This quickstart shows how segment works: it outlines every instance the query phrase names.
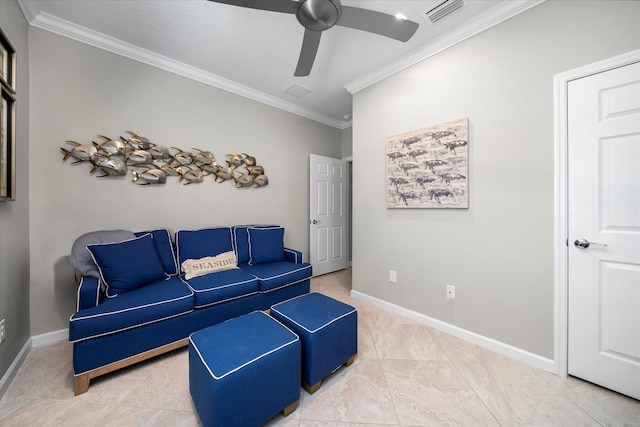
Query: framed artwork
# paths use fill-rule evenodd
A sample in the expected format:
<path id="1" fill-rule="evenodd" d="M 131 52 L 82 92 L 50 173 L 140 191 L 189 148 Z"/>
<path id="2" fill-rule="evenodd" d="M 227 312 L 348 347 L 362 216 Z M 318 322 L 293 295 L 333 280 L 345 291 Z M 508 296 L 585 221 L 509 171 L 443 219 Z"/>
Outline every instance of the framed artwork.
<path id="1" fill-rule="evenodd" d="M 15 51 L 2 30 L 0 28 L 0 81 L 5 88 L 15 91 Z"/>
<path id="2" fill-rule="evenodd" d="M 15 51 L 2 31 L 0 29 L 0 201 L 10 201 L 15 200 L 15 100 Z"/>
<path id="3" fill-rule="evenodd" d="M 386 208 L 469 208 L 468 187 L 468 160 L 469 156 L 468 117 L 443 123 L 388 137 L 386 143 Z"/>

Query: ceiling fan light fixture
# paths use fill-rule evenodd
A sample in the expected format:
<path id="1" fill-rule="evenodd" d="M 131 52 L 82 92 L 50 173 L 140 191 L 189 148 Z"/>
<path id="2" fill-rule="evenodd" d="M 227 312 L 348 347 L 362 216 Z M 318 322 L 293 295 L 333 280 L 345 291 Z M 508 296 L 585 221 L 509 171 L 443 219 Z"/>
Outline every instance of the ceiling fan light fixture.
<path id="1" fill-rule="evenodd" d="M 340 17 L 342 9 L 339 0 L 300 0 L 297 5 L 295 15 L 299 22 L 307 29 L 314 31 L 324 31 L 334 26 L 338 21 Z"/>
<path id="2" fill-rule="evenodd" d="M 213 2 L 254 9 L 293 14 L 301 25 L 305 28 L 303 39 L 297 66 L 294 72 L 294 77 L 304 77 L 309 76 L 318 51 L 322 33 L 334 25 L 363 31 L 394 39 L 401 42 L 407 42 L 417 31 L 419 24 L 407 19 L 403 16 L 396 16 L 374 10 L 352 6 L 341 6 L 341 0 L 208 0 Z M 462 0 L 444 0 L 448 1 L 464 1 Z"/>

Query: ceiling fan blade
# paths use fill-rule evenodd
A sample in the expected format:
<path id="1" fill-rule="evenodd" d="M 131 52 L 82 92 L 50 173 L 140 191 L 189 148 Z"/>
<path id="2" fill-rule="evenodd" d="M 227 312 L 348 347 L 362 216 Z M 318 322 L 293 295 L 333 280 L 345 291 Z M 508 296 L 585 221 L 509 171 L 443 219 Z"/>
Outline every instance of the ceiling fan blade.
<path id="1" fill-rule="evenodd" d="M 294 0 L 208 0 L 213 2 L 249 8 L 286 13 L 295 13 L 296 6 L 298 2 Z"/>
<path id="2" fill-rule="evenodd" d="M 340 18 L 336 25 L 365 31 L 388 37 L 404 42 L 408 41 L 418 29 L 419 24 L 415 22 L 396 18 L 395 16 L 371 10 L 342 5 L 342 13 Z"/>
<path id="3" fill-rule="evenodd" d="M 300 77 L 309 75 L 315 59 L 319 45 L 322 33 L 321 31 L 314 31 L 306 29 L 305 30 L 303 41 L 298 63 L 293 76 Z"/>

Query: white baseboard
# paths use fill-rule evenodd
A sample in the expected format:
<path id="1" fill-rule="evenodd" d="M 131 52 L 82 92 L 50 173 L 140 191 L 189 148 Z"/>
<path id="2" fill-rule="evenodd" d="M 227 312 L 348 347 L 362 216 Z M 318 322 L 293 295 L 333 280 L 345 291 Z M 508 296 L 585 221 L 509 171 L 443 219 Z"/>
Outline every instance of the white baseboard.
<path id="1" fill-rule="evenodd" d="M 32 340 L 30 337 L 26 342 L 0 381 L 0 399 L 2 398 L 9 387 L 13 379 L 24 362 L 32 347 Z"/>
<path id="2" fill-rule="evenodd" d="M 33 347 L 38 347 L 50 344 L 64 340 L 68 340 L 69 334 L 69 329 L 62 329 L 60 330 L 51 332 L 35 336 L 34 335 L 31 339 L 33 343 Z"/>
<path id="3" fill-rule="evenodd" d="M 11 382 L 26 359 L 26 358 L 33 347 L 34 348 L 50 344 L 64 340 L 68 340 L 68 329 L 64 329 L 55 331 L 31 337 L 26 342 L 0 381 L 0 400 L 7 390 Z"/>
<path id="4" fill-rule="evenodd" d="M 351 290 L 351 296 L 357 299 L 371 304 L 392 312 L 406 317 L 433 328 L 457 337 L 471 343 L 488 349 L 528 364 L 532 366 L 552 373 L 556 373 L 555 364 L 553 360 L 540 356 L 524 350 L 478 334 L 467 330 L 399 306 L 357 291 Z"/>

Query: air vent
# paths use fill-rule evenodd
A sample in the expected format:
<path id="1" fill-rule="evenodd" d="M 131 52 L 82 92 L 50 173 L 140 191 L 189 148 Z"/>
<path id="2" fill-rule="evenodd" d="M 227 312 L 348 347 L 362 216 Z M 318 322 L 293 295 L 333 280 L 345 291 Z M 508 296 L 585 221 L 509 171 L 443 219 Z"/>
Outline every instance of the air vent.
<path id="1" fill-rule="evenodd" d="M 426 12 L 426 17 L 431 23 L 435 23 L 464 5 L 463 0 L 446 0 L 435 7 Z"/>
<path id="2" fill-rule="evenodd" d="M 289 94 L 298 98 L 302 98 L 303 97 L 311 92 L 311 90 L 304 87 L 296 84 L 292 84 L 291 86 L 284 90 L 284 92 Z"/>

